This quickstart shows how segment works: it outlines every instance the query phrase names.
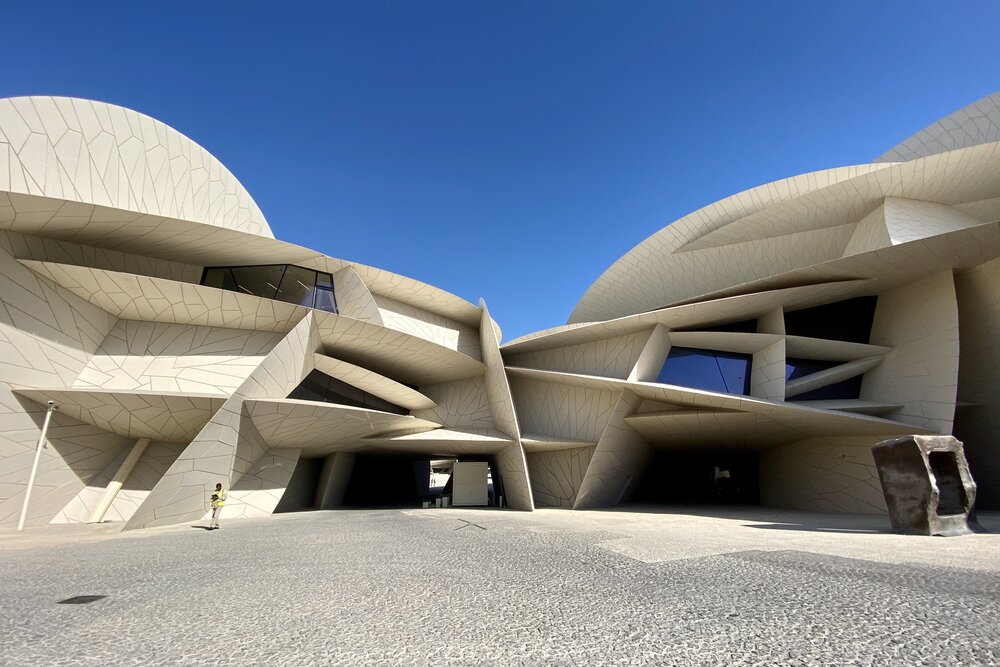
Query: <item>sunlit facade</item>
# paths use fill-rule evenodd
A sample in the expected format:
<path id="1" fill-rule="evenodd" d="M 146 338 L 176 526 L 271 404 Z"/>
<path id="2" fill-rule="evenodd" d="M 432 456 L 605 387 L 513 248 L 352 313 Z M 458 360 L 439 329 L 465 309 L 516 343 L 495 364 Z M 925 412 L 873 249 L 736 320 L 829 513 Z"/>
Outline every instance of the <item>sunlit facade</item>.
<path id="1" fill-rule="evenodd" d="M 228 487 L 227 518 L 349 506 L 420 506 L 444 501 L 463 506 L 595 508 L 634 502 L 658 504 L 744 503 L 827 511 L 885 512 L 870 450 L 873 443 L 904 434 L 953 433 L 964 440 L 983 506 L 1000 507 L 1000 361 L 994 326 L 1000 318 L 1000 94 L 952 114 L 869 164 L 811 173 L 760 186 L 705 207 L 657 231 L 610 267 L 584 294 L 566 325 L 505 343 L 487 308 L 409 278 L 277 240 L 257 205 L 232 174 L 203 148 L 161 122 L 120 107 L 78 99 L 42 97 L 0 99 L 0 526 L 17 523 L 49 401 L 55 404 L 28 507 L 27 524 L 111 521 L 134 528 L 201 520 L 217 481 Z"/>

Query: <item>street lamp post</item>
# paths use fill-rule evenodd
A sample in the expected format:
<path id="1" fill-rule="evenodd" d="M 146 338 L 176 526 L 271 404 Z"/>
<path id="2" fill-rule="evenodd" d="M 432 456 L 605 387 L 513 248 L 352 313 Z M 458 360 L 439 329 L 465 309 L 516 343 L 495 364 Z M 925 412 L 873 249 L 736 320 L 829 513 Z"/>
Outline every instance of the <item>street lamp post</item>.
<path id="1" fill-rule="evenodd" d="M 41 454 L 45 441 L 52 414 L 56 408 L 55 402 L 49 399 L 48 404 L 48 408 L 37 444 L 34 460 L 30 474 L 23 504 L 18 524 L 17 531 L 22 531 L 25 523 L 31 492 L 39 463 Z"/>

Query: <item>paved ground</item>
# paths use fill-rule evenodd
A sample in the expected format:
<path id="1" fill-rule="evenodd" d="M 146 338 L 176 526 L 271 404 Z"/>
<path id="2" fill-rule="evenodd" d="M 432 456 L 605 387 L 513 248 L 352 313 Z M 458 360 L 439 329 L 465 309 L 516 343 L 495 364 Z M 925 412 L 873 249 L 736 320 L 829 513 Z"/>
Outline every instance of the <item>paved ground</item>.
<path id="1" fill-rule="evenodd" d="M 947 538 L 900 537 L 881 533 L 884 520 L 745 510 L 663 515 L 640 512 L 534 512 L 423 510 L 307 513 L 231 523 L 215 533 L 188 526 L 115 535 L 108 526 L 36 529 L 0 539 L 0 665 L 378 664 L 393 665 L 462 664 L 607 664 L 746 665 L 756 664 L 981 665 L 1000 664 L 1000 534 Z M 88 594 L 108 596 L 87 605 L 56 604 L 61 599 Z M 984 524 L 1000 529 L 1000 517 L 988 516 Z"/>

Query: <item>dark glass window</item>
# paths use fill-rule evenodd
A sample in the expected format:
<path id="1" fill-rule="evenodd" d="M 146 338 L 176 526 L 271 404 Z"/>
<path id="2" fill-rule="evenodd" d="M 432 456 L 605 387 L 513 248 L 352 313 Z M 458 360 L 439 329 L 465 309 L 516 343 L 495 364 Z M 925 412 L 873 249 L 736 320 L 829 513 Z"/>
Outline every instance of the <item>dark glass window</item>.
<path id="1" fill-rule="evenodd" d="M 840 365 L 845 362 L 833 361 L 826 361 L 788 357 L 786 360 L 786 380 L 793 380 Z"/>
<path id="2" fill-rule="evenodd" d="M 409 414 L 409 410 L 399 406 L 345 383 L 317 370 L 314 370 L 289 394 L 288 398 L 331 403 L 342 405 L 371 409 L 403 415 Z"/>
<path id="3" fill-rule="evenodd" d="M 204 270 L 201 285 L 233 291 L 337 313 L 336 301 L 331 274 L 293 265 L 273 265 L 226 267 L 209 267 Z"/>
<path id="4" fill-rule="evenodd" d="M 787 399 L 790 402 L 816 400 L 831 400 L 858 399 L 860 396 L 863 375 L 859 375 L 853 378 L 819 388 Z"/>
<path id="5" fill-rule="evenodd" d="M 329 312 L 338 313 L 333 288 L 327 288 L 317 287 L 315 298 L 315 308 Z"/>
<path id="6" fill-rule="evenodd" d="M 752 362 L 752 355 L 682 347 L 672 347 L 657 379 L 658 382 L 724 393 L 748 395 L 750 390 L 750 378 Z"/>
<path id="7" fill-rule="evenodd" d="M 216 268 L 206 269 L 203 277 L 202 284 L 211 287 L 232 291 L 236 291 L 239 289 L 233 276 L 231 269 L 227 268 Z"/>
<path id="8" fill-rule="evenodd" d="M 271 266 L 247 267 L 232 267 L 231 271 L 235 279 L 239 291 L 256 296 L 270 299 L 274 299 L 285 268 L 282 264 Z"/>
<path id="9" fill-rule="evenodd" d="M 789 401 L 828 400 L 859 399 L 863 375 L 858 376 L 804 393 L 787 399 Z M 845 362 L 838 361 L 829 361 L 795 358 L 786 358 L 786 380 L 793 380 L 841 365 Z"/>
<path id="10" fill-rule="evenodd" d="M 321 272 L 317 272 L 316 286 L 320 288 L 324 288 L 333 289 L 333 284 L 332 275 L 328 273 Z"/>
<path id="11" fill-rule="evenodd" d="M 785 327 L 787 335 L 801 336 L 867 344 L 869 342 L 877 300 L 875 296 L 856 298 L 815 307 L 785 313 Z"/>
<path id="12" fill-rule="evenodd" d="M 314 302 L 314 294 L 316 282 L 316 271 L 295 266 L 286 266 L 276 296 L 277 300 L 304 306 L 312 307 Z"/>

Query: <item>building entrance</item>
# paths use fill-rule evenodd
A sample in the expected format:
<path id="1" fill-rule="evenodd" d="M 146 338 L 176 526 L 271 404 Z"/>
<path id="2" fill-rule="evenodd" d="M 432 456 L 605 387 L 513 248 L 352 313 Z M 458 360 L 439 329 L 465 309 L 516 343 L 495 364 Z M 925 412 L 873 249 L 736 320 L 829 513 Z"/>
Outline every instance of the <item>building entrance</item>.
<path id="1" fill-rule="evenodd" d="M 668 504 L 759 504 L 758 456 L 756 452 L 738 451 L 720 449 L 692 451 L 657 450 L 641 478 L 630 500 L 635 503 Z"/>

